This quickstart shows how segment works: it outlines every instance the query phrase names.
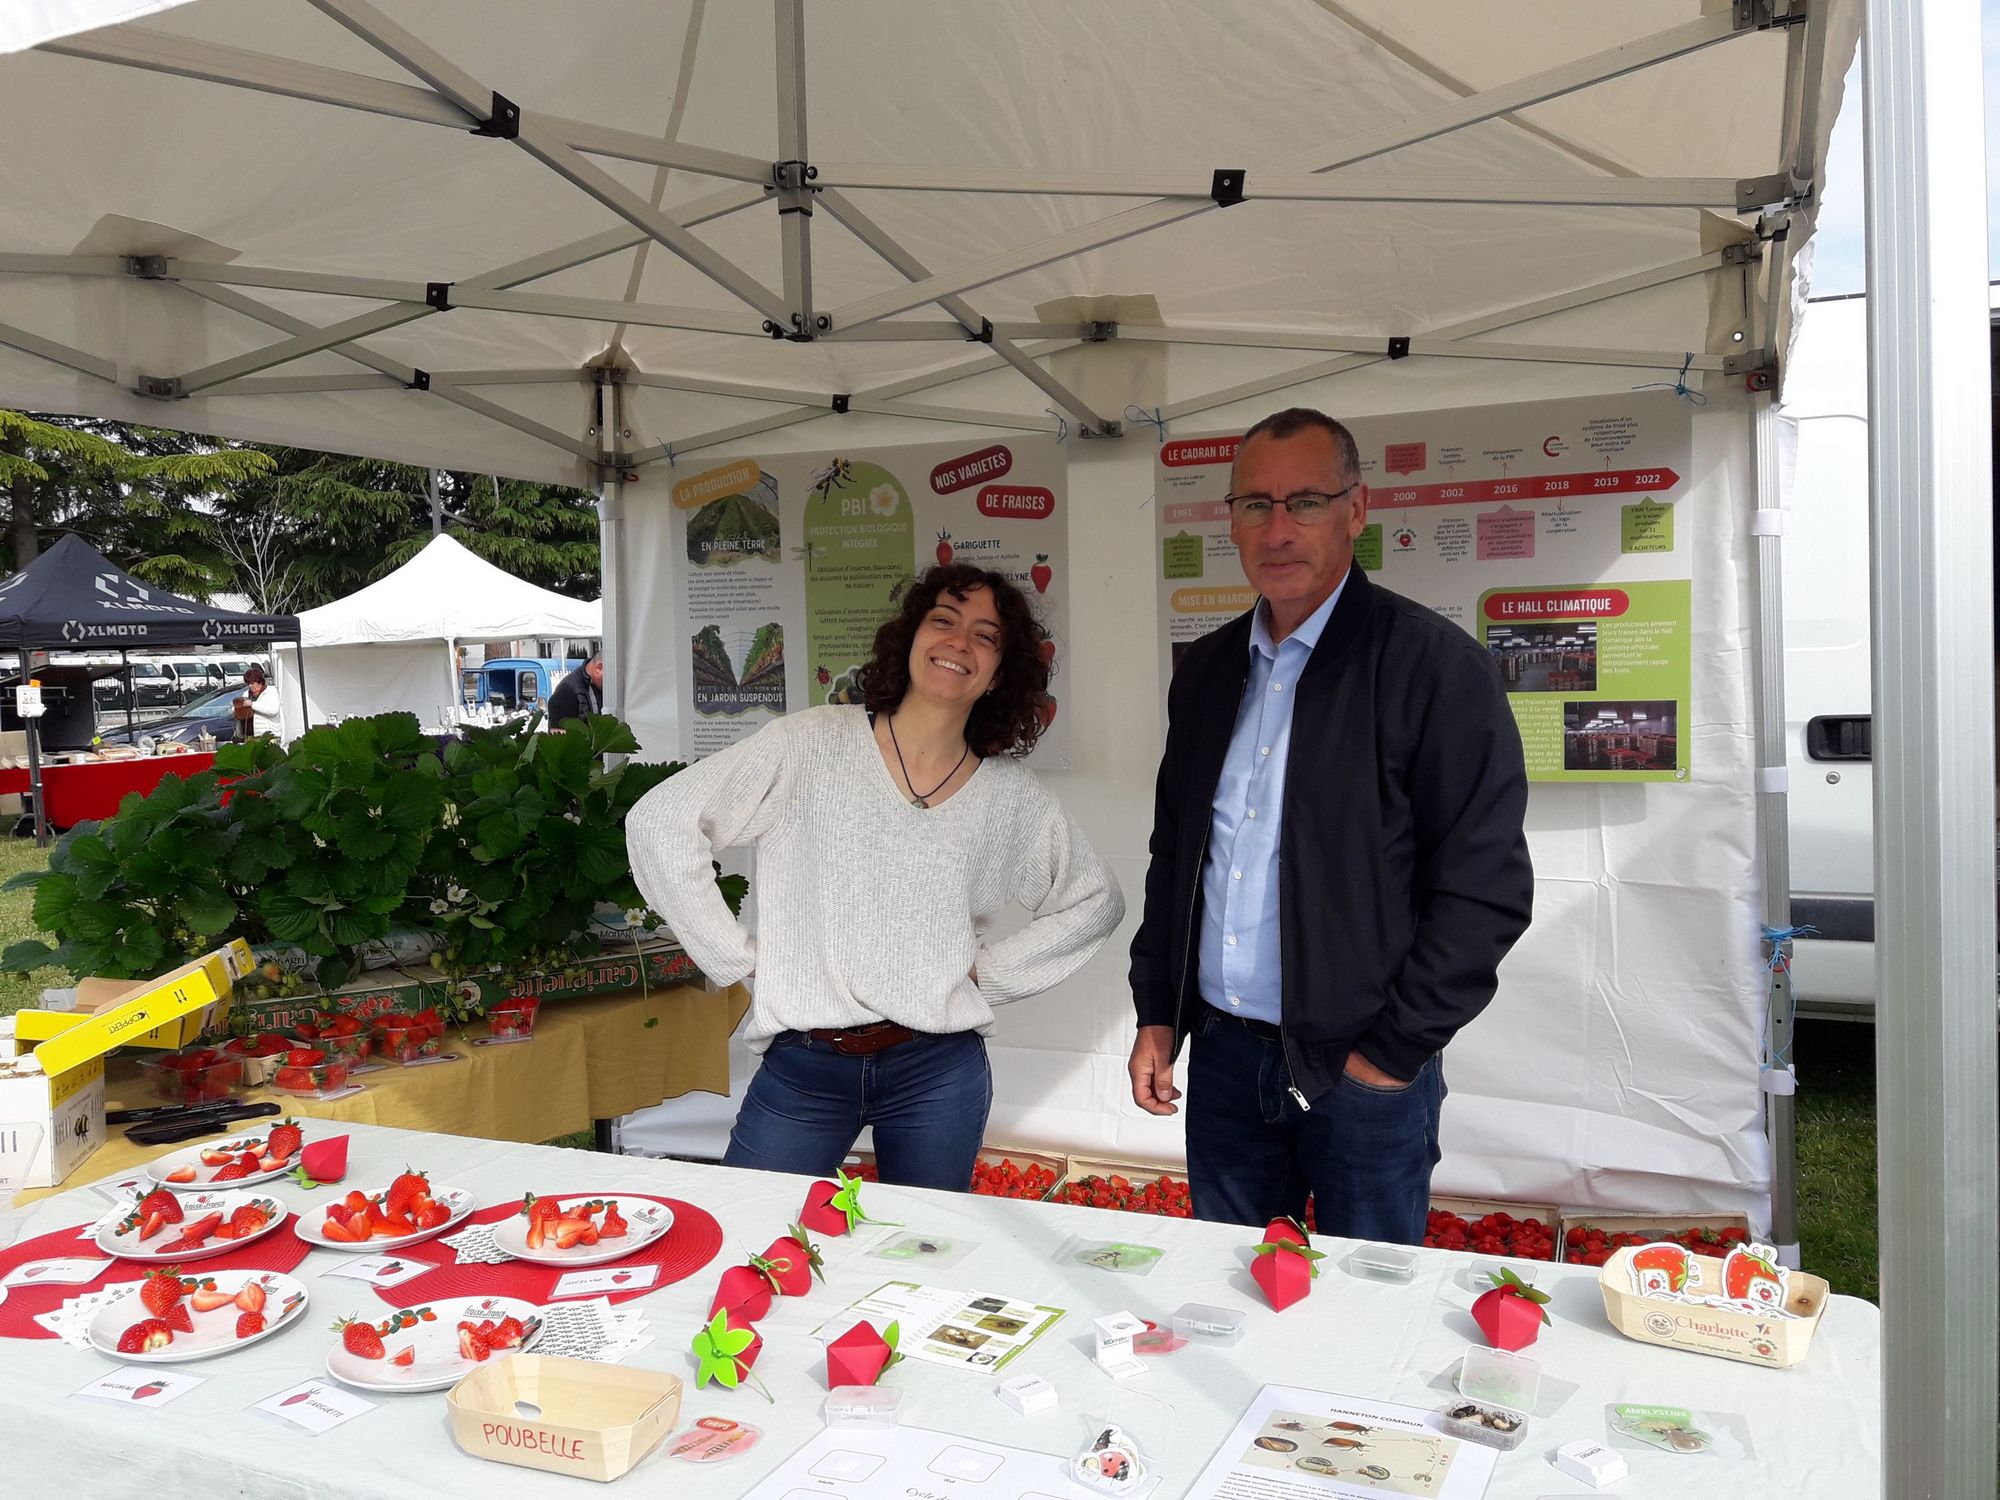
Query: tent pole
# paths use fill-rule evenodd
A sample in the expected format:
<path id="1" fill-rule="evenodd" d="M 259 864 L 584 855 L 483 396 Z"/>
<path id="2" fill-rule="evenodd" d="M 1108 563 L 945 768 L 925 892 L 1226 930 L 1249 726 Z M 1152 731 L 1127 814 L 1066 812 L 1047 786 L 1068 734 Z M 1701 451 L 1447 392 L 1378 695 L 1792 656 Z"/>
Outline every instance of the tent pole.
<path id="1" fill-rule="evenodd" d="M 1761 924 L 1769 932 L 1790 928 L 1790 887 L 1782 561 L 1782 495 L 1776 406 L 1769 393 L 1749 396 L 1750 445 L 1754 482 L 1751 530 L 1755 552 L 1755 574 L 1753 731 L 1757 771 L 1757 839 L 1762 888 Z M 1766 1011 L 1764 1021 L 1766 1121 L 1772 1154 L 1771 1242 L 1784 1265 L 1800 1267 L 1794 1075 L 1791 1066 L 1794 1004 L 1789 969 L 1790 942 L 1767 943 Z"/>
<path id="2" fill-rule="evenodd" d="M 309 701 L 307 691 L 303 641 L 302 636 L 294 645 L 297 653 L 298 673 L 299 711 L 302 734 L 311 728 Z M 276 670 L 278 652 L 274 642 L 272 653 L 272 671 Z"/>
<path id="3" fill-rule="evenodd" d="M 1995 1493 L 1996 1359 L 1996 1095 L 1992 433 L 1980 8 L 1970 0 L 1929 0 L 1925 5 L 1867 4 L 1862 15 L 1868 359 L 1877 1006 L 1876 1015 L 1884 1494 L 1894 1500 L 1958 1500 Z"/>
<path id="4" fill-rule="evenodd" d="M 135 730 L 135 713 L 136 685 L 130 674 L 129 650 L 121 648 L 122 679 L 125 687 L 127 728 L 129 734 Z"/>
<path id="5" fill-rule="evenodd" d="M 602 457 L 599 472 L 600 559 L 603 671 L 602 697 L 605 714 L 626 718 L 624 599 L 622 560 L 624 545 L 625 470 L 619 459 L 619 435 L 624 429 L 623 384 L 600 370 L 598 387 L 598 442 Z M 659 753 L 663 747 L 650 747 Z"/>
<path id="6" fill-rule="evenodd" d="M 25 740 L 29 763 L 35 837 L 37 848 L 46 848 L 49 843 L 49 828 L 46 817 L 43 780 L 39 740 L 38 717 L 24 718 Z"/>

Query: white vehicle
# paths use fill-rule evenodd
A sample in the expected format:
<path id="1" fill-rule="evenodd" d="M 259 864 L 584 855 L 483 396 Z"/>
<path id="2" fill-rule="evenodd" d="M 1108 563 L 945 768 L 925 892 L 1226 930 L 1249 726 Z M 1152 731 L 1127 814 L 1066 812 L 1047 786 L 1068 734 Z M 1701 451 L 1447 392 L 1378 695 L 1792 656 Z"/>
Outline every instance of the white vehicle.
<path id="1" fill-rule="evenodd" d="M 1803 316 L 1787 374 L 1783 416 L 1797 424 L 1797 449 L 1783 555 L 1791 923 L 1818 929 L 1796 943 L 1792 974 L 1801 1013 L 1834 1018 L 1871 1019 L 1875 1008 L 1869 512 L 1865 300 L 1855 295 L 1811 302 Z"/>

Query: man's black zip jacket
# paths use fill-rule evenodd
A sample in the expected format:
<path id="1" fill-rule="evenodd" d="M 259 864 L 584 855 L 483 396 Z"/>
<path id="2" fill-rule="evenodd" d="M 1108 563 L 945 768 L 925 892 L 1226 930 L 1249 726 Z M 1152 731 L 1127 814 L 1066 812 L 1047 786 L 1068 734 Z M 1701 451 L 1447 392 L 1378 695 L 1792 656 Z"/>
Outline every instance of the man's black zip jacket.
<path id="1" fill-rule="evenodd" d="M 1530 922 L 1534 881 L 1523 827 L 1527 790 L 1520 738 L 1496 666 L 1477 641 L 1442 616 L 1377 585 L 1355 565 L 1297 686 L 1280 830 L 1279 873 L 1283 1033 L 1294 1083 L 1310 1102 L 1335 1085 L 1352 1048 L 1393 1077 L 1410 1080 L 1495 994 L 1497 965 Z M 1252 616 L 1247 613 L 1191 645 L 1173 676 L 1141 925 L 1132 945 L 1130 978 L 1139 1025 L 1174 1025 L 1176 1050 L 1203 1005 L 1196 984 L 1204 855 L 1214 798 L 1247 677 Z"/>

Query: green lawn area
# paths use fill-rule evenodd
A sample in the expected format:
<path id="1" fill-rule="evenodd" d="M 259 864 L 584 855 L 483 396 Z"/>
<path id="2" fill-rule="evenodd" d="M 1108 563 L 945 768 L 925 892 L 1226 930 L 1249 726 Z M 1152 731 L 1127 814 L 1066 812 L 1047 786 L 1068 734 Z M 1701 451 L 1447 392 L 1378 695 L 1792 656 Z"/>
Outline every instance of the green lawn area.
<path id="1" fill-rule="evenodd" d="M 1798 1097 L 1798 1126 L 1802 1251 L 1805 1267 L 1827 1278 L 1836 1292 L 1876 1299 L 1877 1291 L 1873 1031 L 1869 1026 L 1832 1022 L 1804 1022 L 1798 1028 L 1795 1053 L 1804 1087 Z M 63 970 L 45 969 L 28 976 L 0 975 L 0 1015 L 37 1002 L 43 987 L 69 983 Z M 36 934 L 31 923 L 32 892 L 0 892 L 0 948 Z M 0 880 L 40 865 L 44 856 L 29 839 L 0 838 Z M 593 1141 L 587 1132 L 551 1143 L 589 1149 Z"/>

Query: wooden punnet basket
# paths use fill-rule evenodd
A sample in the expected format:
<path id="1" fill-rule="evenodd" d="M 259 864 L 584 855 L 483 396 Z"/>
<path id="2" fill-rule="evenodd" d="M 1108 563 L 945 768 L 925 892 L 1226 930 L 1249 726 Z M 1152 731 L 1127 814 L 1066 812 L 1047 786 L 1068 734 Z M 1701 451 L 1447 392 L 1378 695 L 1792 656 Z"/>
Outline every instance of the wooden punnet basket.
<path id="1" fill-rule="evenodd" d="M 1632 1289 L 1631 1257 L 1642 1247 L 1626 1246 L 1615 1253 L 1600 1270 L 1600 1287 L 1608 1320 L 1621 1333 L 1636 1340 L 1773 1368 L 1787 1368 L 1804 1360 L 1830 1296 L 1829 1284 L 1820 1277 L 1796 1271 L 1789 1276 L 1786 1310 L 1798 1316 L 1785 1318 L 1637 1295 Z M 1717 1258 L 1695 1256 L 1704 1289 L 1721 1288 L 1723 1262 Z"/>

